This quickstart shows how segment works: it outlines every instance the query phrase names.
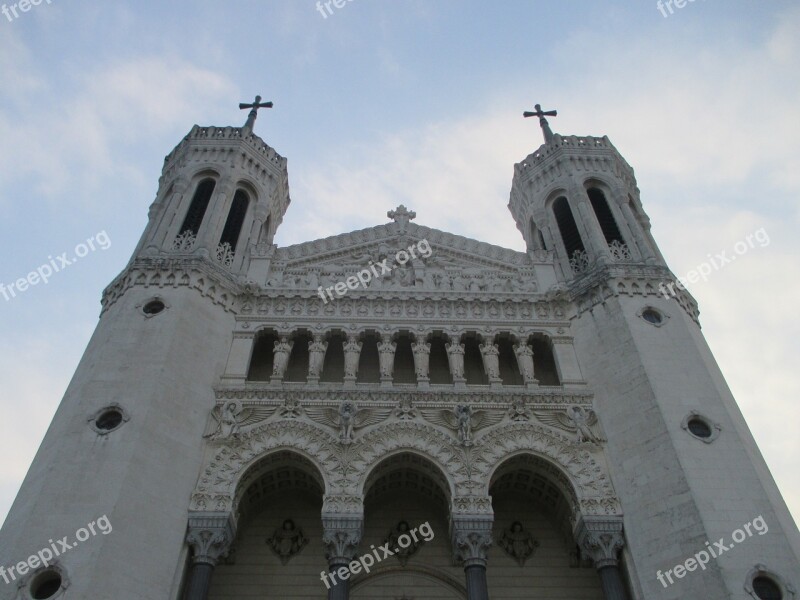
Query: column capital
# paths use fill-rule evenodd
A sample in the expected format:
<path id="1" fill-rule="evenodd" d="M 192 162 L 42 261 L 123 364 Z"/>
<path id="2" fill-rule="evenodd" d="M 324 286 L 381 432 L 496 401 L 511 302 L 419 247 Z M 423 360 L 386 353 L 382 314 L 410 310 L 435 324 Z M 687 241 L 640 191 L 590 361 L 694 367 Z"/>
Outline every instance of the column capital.
<path id="1" fill-rule="evenodd" d="M 592 558 L 598 570 L 608 567 L 616 567 L 619 563 L 619 552 L 625 547 L 625 542 L 622 519 L 586 518 L 581 517 L 575 529 L 578 544 L 582 551 Z"/>
<path id="2" fill-rule="evenodd" d="M 186 541 L 193 549 L 193 564 L 207 564 L 215 567 L 219 559 L 227 556 L 235 536 L 235 523 L 230 513 L 192 513 L 189 518 Z"/>
<path id="3" fill-rule="evenodd" d="M 492 530 L 493 518 L 485 514 L 479 515 L 460 515 L 451 521 L 451 536 L 454 558 L 458 562 L 463 562 L 465 568 L 473 566 L 486 566 L 488 551 L 492 544 Z"/>
<path id="4" fill-rule="evenodd" d="M 363 515 L 322 515 L 323 528 L 323 543 L 326 553 L 326 557 L 331 567 L 349 564 L 354 558 L 363 533 Z"/>

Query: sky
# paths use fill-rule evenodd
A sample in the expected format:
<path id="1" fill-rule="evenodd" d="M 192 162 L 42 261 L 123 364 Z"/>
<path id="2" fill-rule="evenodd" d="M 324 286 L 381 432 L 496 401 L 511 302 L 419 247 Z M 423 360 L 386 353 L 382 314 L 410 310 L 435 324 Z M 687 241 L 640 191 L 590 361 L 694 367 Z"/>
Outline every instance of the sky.
<path id="1" fill-rule="evenodd" d="M 103 288 L 124 268 L 144 228 L 165 156 L 194 125 L 241 126 L 247 115 L 237 107 L 259 93 L 276 107 L 260 112 L 255 131 L 288 160 L 292 203 L 275 240 L 281 246 L 385 223 L 387 211 L 402 203 L 417 212 L 416 223 L 524 251 L 524 242 L 506 208 L 514 166 L 541 145 L 538 123 L 520 115 L 537 103 L 560 112 L 550 124 L 559 134 L 607 135 L 635 170 L 654 236 L 674 273 L 683 277 L 725 250 L 730 256 L 747 238 L 761 240 L 689 288 L 700 304 L 702 329 L 796 520 L 800 517 L 800 369 L 800 328 L 793 307 L 798 295 L 800 164 L 800 7 L 792 0 L 697 0 L 662 14 L 655 1 L 539 0 L 349 0 L 329 14 L 313 0 L 161 1 L 43 0 L 38 6 L 0 18 L 0 282 L 7 285 L 52 260 L 61 269 L 50 278 L 0 303 L 0 521 L 5 517 L 96 324 Z M 86 254 L 65 266 L 58 256 Z"/>

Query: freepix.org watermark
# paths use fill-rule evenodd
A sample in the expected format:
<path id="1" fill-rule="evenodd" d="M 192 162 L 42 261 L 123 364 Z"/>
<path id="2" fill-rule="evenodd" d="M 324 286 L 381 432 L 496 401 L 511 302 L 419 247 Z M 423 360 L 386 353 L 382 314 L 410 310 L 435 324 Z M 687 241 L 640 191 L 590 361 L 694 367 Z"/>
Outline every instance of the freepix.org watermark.
<path id="1" fill-rule="evenodd" d="M 664 18 L 667 18 L 675 12 L 675 9 L 682 9 L 689 3 L 695 2 L 695 0 L 658 0 L 657 5 L 657 9 L 660 11 Z"/>
<path id="2" fill-rule="evenodd" d="M 395 265 L 388 265 L 389 258 L 385 259 L 377 263 L 370 261 L 368 267 L 338 283 L 323 289 L 322 285 L 318 289 L 318 294 L 326 305 L 329 300 L 334 300 L 334 291 L 338 297 L 342 297 L 350 290 L 354 290 L 360 287 L 366 287 L 374 279 L 378 279 L 391 273 Z M 429 242 L 425 239 L 403 250 L 398 251 L 395 256 L 395 264 L 403 266 L 410 261 L 419 257 L 428 258 L 432 255 L 432 249 Z"/>
<path id="3" fill-rule="evenodd" d="M 7 301 L 26 291 L 30 288 L 41 283 L 46 284 L 52 276 L 86 256 L 91 252 L 98 250 L 107 250 L 112 244 L 107 232 L 103 231 L 87 239 L 85 243 L 80 243 L 75 247 L 73 256 L 68 256 L 68 252 L 64 252 L 54 258 L 51 254 L 48 258 L 48 262 L 42 265 L 27 275 L 7 285 L 0 283 L 0 294 Z"/>
<path id="4" fill-rule="evenodd" d="M 422 541 L 429 542 L 436 536 L 428 521 L 421 525 L 401 535 L 397 539 L 398 548 L 390 549 L 390 541 L 376 549 L 375 545 L 371 545 L 372 552 L 363 555 L 347 565 L 329 573 L 322 571 L 320 578 L 328 590 L 342 581 L 348 580 L 351 575 L 356 575 L 362 572 L 369 573 L 372 567 L 386 558 L 393 556 L 402 549 L 406 549 L 413 543 L 421 541 L 417 534 L 421 537 Z M 338 576 L 339 581 L 335 580 Z"/>
<path id="5" fill-rule="evenodd" d="M 705 542 L 707 549 L 702 550 L 682 563 L 665 572 L 658 571 L 656 577 L 665 589 L 674 583 L 673 574 L 676 579 L 682 579 L 690 572 L 695 571 L 699 568 L 705 571 L 712 558 L 716 559 L 724 553 L 757 534 L 762 537 L 770 530 L 761 514 L 751 522 L 734 531 L 731 536 L 733 541 L 725 545 L 725 537 L 714 543 Z"/>
<path id="6" fill-rule="evenodd" d="M 0 577 L 8 584 L 19 576 L 23 576 L 37 568 L 50 566 L 53 560 L 66 552 L 100 533 L 107 535 L 112 532 L 113 528 L 107 516 L 105 515 L 77 530 L 74 537 L 76 541 L 70 543 L 68 535 L 56 541 L 52 539 L 48 540 L 49 545 L 27 559 L 7 568 L 0 566 Z"/>
<path id="7" fill-rule="evenodd" d="M 659 290 L 665 298 L 676 297 L 678 293 L 675 288 L 681 291 L 685 290 L 688 284 L 692 284 L 701 280 L 706 282 L 712 273 L 721 269 L 736 260 L 737 256 L 745 255 L 749 250 L 758 247 L 764 248 L 770 244 L 770 239 L 765 229 L 761 228 L 753 233 L 747 235 L 744 240 L 738 241 L 733 248 L 734 254 L 729 254 L 727 250 L 723 250 L 713 256 L 708 254 L 708 260 L 687 272 L 686 277 L 678 277 L 676 282 L 667 283 L 662 281 L 659 285 Z"/>
<path id="8" fill-rule="evenodd" d="M 19 2 L 10 5 L 10 6 L 4 3 L 0 8 L 0 12 L 5 15 L 9 22 L 13 22 L 15 19 L 20 17 L 20 13 L 25 13 L 31 10 L 32 7 L 40 5 L 43 1 L 47 4 L 51 4 L 53 0 L 19 0 Z"/>
<path id="9" fill-rule="evenodd" d="M 320 12 L 324 19 L 327 19 L 329 15 L 333 15 L 334 13 L 332 6 L 337 9 L 341 9 L 354 0 L 326 0 L 324 1 L 318 1 L 316 4 L 316 9 Z"/>

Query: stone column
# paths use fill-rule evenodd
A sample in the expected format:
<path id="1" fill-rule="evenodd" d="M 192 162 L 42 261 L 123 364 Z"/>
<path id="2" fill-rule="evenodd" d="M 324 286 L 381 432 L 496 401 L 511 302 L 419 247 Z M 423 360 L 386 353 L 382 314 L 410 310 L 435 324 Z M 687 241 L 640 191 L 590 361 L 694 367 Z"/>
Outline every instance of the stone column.
<path id="1" fill-rule="evenodd" d="M 378 344 L 381 387 L 391 387 L 393 382 L 394 363 L 396 348 L 396 343 L 391 341 L 391 335 L 387 334 L 382 337 L 382 341 Z"/>
<path id="2" fill-rule="evenodd" d="M 513 348 L 524 384 L 529 389 L 537 387 L 539 382 L 535 377 L 535 372 L 532 348 L 526 343 L 514 344 Z"/>
<path id="3" fill-rule="evenodd" d="M 493 519 L 488 515 L 460 515 L 453 518 L 451 530 L 452 543 L 455 560 L 464 564 L 467 592 L 467 600 L 489 600 L 488 585 L 486 574 L 487 552 L 492 543 L 491 531 Z"/>
<path id="4" fill-rule="evenodd" d="M 346 388 L 354 388 L 357 377 L 360 355 L 363 343 L 357 341 L 357 337 L 351 334 L 343 344 L 344 360 L 344 384 Z"/>
<path id="5" fill-rule="evenodd" d="M 328 600 L 349 600 L 349 577 L 358 572 L 360 563 L 354 561 L 363 530 L 363 515 L 358 514 L 336 515 L 323 515 L 323 541 L 329 566 L 329 573 L 323 575 L 327 577 L 326 587 L 328 587 Z"/>
<path id="6" fill-rule="evenodd" d="M 309 385 L 314 386 L 318 384 L 323 369 L 325 354 L 329 343 L 323 341 L 322 336 L 316 334 L 309 343 L 309 368 L 307 381 Z"/>
<path id="7" fill-rule="evenodd" d="M 491 343 L 479 344 L 485 370 L 489 380 L 490 385 L 493 389 L 502 385 L 502 381 L 499 370 L 499 349 L 497 344 Z"/>
<path id="8" fill-rule="evenodd" d="M 449 365 L 455 388 L 466 388 L 466 379 L 464 376 L 464 360 L 465 346 L 461 343 L 447 343 L 446 347 Z"/>
<path id="9" fill-rule="evenodd" d="M 274 342 L 273 372 L 271 378 L 271 383 L 278 384 L 282 381 L 286 371 L 294 342 L 289 342 L 286 336 L 282 336 L 279 341 Z"/>
<path id="10" fill-rule="evenodd" d="M 625 544 L 622 519 L 592 518 L 582 518 L 576 528 L 578 544 L 582 552 L 591 557 L 599 572 L 604 593 L 606 600 L 630 600 L 627 589 L 624 583 L 619 563 L 619 554 Z"/>
<path id="11" fill-rule="evenodd" d="M 184 600 L 206 600 L 210 589 L 211 578 L 214 570 L 220 558 L 227 556 L 235 534 L 234 524 L 230 515 L 217 513 L 195 513 L 190 516 L 186 540 L 193 550 L 192 563 L 188 577 Z"/>
<path id="12" fill-rule="evenodd" d="M 429 368 L 431 344 L 423 341 L 424 342 L 412 343 L 412 348 L 418 387 L 421 388 L 428 388 L 430 380 L 429 377 Z"/>

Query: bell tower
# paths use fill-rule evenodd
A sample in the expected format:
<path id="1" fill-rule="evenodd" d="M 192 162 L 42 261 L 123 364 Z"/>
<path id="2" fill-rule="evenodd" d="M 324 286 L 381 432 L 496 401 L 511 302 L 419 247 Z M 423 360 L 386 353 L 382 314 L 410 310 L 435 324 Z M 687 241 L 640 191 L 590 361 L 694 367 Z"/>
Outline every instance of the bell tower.
<path id="1" fill-rule="evenodd" d="M 700 329 L 698 305 L 687 292 L 665 293 L 666 284 L 675 280 L 651 234 L 634 173 L 608 137 L 554 135 L 545 117 L 556 113 L 537 110 L 524 115 L 539 117 L 546 143 L 515 166 L 509 208 L 532 256 L 543 251 L 553 255 L 556 281 L 549 292 L 567 303 L 579 366 L 594 395 L 594 407 L 608 437 L 607 452 L 613 484 L 621 500 L 627 546 L 623 554 L 634 596 L 677 600 L 691 596 L 708 600 L 764 598 L 753 591 L 756 580 L 764 579 L 783 591 L 783 598 L 795 597 L 788 579 L 800 572 L 800 545 L 796 527 Z M 732 542 L 733 550 L 717 554 L 698 570 L 698 562 L 715 541 Z M 742 531 L 763 522 L 758 534 L 746 535 Z"/>
<path id="2" fill-rule="evenodd" d="M 259 95 L 253 104 L 240 104 L 240 108 L 251 108 L 247 121 L 243 127 L 201 127 L 196 125 L 165 159 L 156 199 L 150 207 L 149 222 L 133 258 L 177 255 L 205 257 L 213 263 L 237 276 L 245 276 L 252 267 L 250 278 L 258 278 L 260 273 L 267 274 L 259 260 L 271 246 L 277 228 L 282 221 L 290 202 L 286 159 L 280 156 L 253 132 L 258 108 L 272 108 L 272 102 L 262 103 Z"/>

